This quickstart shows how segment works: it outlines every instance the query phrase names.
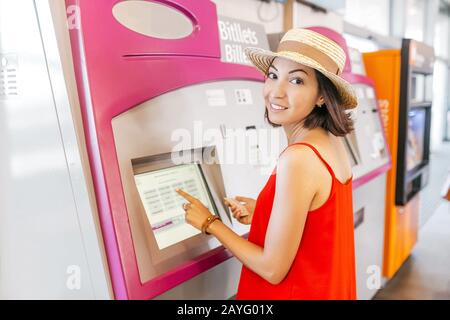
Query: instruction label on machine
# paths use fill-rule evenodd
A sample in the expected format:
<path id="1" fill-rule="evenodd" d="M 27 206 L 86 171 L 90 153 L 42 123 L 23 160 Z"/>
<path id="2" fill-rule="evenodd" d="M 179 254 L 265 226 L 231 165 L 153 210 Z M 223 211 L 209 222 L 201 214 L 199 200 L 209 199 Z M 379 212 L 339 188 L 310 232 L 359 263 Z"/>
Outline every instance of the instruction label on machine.
<path id="1" fill-rule="evenodd" d="M 253 103 L 252 93 L 250 89 L 237 89 L 233 92 L 235 92 L 236 104 L 239 105 L 252 105 Z"/>
<path id="2" fill-rule="evenodd" d="M 207 101 L 208 106 L 217 107 L 226 106 L 227 104 L 225 90 L 223 89 L 209 89 L 211 90 L 206 90 L 205 93 Z"/>

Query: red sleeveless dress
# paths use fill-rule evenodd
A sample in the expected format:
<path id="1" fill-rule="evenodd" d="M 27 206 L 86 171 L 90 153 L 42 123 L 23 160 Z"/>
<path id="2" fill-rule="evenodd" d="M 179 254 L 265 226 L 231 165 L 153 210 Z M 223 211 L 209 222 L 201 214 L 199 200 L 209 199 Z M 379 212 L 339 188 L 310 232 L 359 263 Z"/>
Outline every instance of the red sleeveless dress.
<path id="1" fill-rule="evenodd" d="M 356 286 L 353 211 L 352 206 L 352 178 L 343 184 L 336 178 L 333 170 L 314 147 L 306 143 L 295 143 L 307 146 L 312 149 L 325 165 L 332 176 L 332 183 L 330 195 L 326 202 L 319 208 L 308 213 L 299 247 L 291 268 L 283 281 L 275 286 L 271 284 L 245 266 L 242 267 L 241 275 L 236 300 L 256 300 L 299 299 L 319 300 L 330 299 L 334 300 L 349 299 L 356 300 Z M 272 209 L 276 185 L 276 174 L 275 169 L 257 199 L 248 240 L 262 247 L 264 246 L 266 232 Z"/>

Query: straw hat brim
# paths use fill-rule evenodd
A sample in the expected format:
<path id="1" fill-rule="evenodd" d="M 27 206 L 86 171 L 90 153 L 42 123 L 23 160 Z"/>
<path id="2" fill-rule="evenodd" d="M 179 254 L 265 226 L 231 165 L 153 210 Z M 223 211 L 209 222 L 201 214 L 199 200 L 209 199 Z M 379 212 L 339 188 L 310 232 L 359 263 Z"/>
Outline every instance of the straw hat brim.
<path id="1" fill-rule="evenodd" d="M 356 107 L 358 103 L 354 89 L 348 82 L 339 76 L 326 70 L 318 63 L 314 60 L 306 56 L 299 53 L 287 51 L 275 52 L 253 47 L 245 47 L 245 53 L 256 68 L 266 75 L 268 70 L 274 59 L 278 57 L 288 59 L 315 69 L 321 73 L 331 81 L 335 86 L 341 98 L 341 106 L 345 109 L 352 109 Z"/>

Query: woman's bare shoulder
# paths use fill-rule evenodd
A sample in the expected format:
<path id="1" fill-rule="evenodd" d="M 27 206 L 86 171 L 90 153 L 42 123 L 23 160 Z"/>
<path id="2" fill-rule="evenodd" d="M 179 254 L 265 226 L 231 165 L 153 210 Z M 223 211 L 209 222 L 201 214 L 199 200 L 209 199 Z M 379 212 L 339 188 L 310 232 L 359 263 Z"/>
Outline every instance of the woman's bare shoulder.
<path id="1" fill-rule="evenodd" d="M 278 161 L 277 170 L 277 175 L 284 175 L 289 178 L 293 178 L 300 182 L 297 177 L 301 176 L 301 181 L 305 182 L 309 181 L 312 182 L 317 181 L 317 177 L 320 171 L 322 170 L 321 161 L 312 149 L 308 146 L 301 144 L 296 144 L 288 147 L 281 155 Z"/>

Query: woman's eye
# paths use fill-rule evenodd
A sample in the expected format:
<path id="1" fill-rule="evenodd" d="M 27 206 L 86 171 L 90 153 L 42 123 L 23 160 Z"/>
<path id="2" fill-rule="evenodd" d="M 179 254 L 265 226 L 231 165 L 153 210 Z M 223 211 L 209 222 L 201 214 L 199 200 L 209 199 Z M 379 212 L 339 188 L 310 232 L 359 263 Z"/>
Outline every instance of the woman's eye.
<path id="1" fill-rule="evenodd" d="M 267 76 L 268 78 L 273 79 L 277 79 L 277 77 L 275 73 L 271 72 L 269 72 Z"/>
<path id="2" fill-rule="evenodd" d="M 299 78 L 294 78 L 296 79 L 292 79 L 290 82 L 297 85 L 302 84 L 303 84 L 303 80 Z"/>

